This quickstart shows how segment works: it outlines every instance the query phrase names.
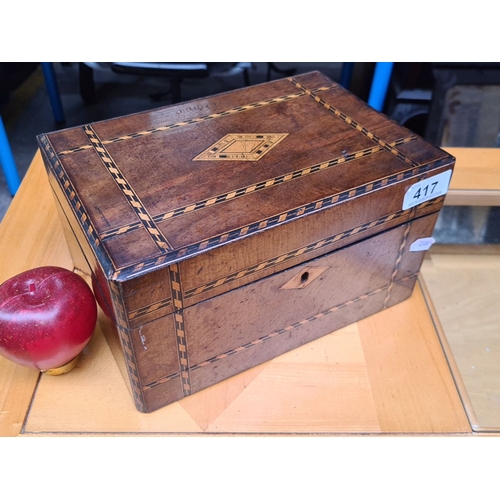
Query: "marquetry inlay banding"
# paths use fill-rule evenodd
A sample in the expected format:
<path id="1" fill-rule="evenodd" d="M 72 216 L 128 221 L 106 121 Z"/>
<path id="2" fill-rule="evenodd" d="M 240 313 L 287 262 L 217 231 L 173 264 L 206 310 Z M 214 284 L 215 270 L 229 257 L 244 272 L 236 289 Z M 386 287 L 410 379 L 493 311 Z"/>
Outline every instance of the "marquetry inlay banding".
<path id="1" fill-rule="evenodd" d="M 154 242 L 163 254 L 172 248 L 166 237 L 162 234 L 153 218 L 148 212 L 146 208 L 136 193 L 107 150 L 98 136 L 90 125 L 86 125 L 82 127 L 96 153 L 119 188 L 138 217 L 142 225 L 148 232 Z"/>
<path id="2" fill-rule="evenodd" d="M 187 342 L 183 309 L 183 298 L 181 281 L 178 264 L 172 264 L 169 268 L 172 296 L 172 301 L 174 308 L 173 315 L 178 354 L 180 373 L 180 377 L 183 395 L 187 396 L 191 394 L 191 384 Z"/>
<path id="3" fill-rule="evenodd" d="M 238 347 L 229 350 L 205 360 L 190 367 L 191 372 L 201 368 L 243 351 L 250 349 L 281 335 L 286 334 L 303 326 L 342 309 L 348 306 L 366 299 L 385 291 L 387 286 L 382 287 L 332 307 L 312 316 L 305 318 L 285 327 L 274 331 L 269 334 L 248 342 Z M 176 378 L 179 376 L 179 372 L 175 372 L 146 385 L 142 387 L 146 391 L 151 389 Z M 416 273 L 398 280 L 397 284 L 402 283 L 417 277 Z"/>
<path id="4" fill-rule="evenodd" d="M 146 136 L 203 122 L 222 117 L 252 110 L 258 108 L 276 104 L 302 97 L 308 95 L 304 92 L 300 91 L 295 93 L 239 106 L 208 115 L 207 115 L 169 124 L 115 137 L 107 140 L 102 140 L 102 144 L 106 145 Z M 72 148 L 59 152 L 58 155 L 62 156 L 89 149 L 93 146 L 87 145 L 82 145 L 77 147 Z M 334 84 L 327 86 L 319 87 L 313 90 L 315 93 L 325 91 L 338 86 Z"/>
<path id="5" fill-rule="evenodd" d="M 204 284 L 185 291 L 184 296 L 185 299 L 213 289 L 225 284 L 227 284 L 246 276 L 253 274 L 261 270 L 270 268 L 276 265 L 290 260 L 301 255 L 307 254 L 321 248 L 334 244 L 355 234 L 361 233 L 394 220 L 407 217 L 411 209 L 403 211 L 399 211 L 344 231 L 308 245 L 258 264 Z M 429 201 L 419 207 L 423 208 L 442 203 L 442 197 Z"/>
<path id="6" fill-rule="evenodd" d="M 291 331 L 301 327 L 323 317 L 356 303 L 378 294 L 387 290 L 387 285 L 334 306 L 319 313 L 296 322 L 283 328 L 276 330 L 269 334 L 265 335 L 236 348 L 231 349 L 220 354 L 192 366 L 191 369 L 193 371 L 218 361 L 227 357 L 261 344 L 281 335 L 289 333 Z M 396 281 L 397 284 L 416 278 L 417 274 L 413 274 Z"/>
<path id="7" fill-rule="evenodd" d="M 172 305 L 172 299 L 168 298 L 140 308 L 133 310 L 128 313 L 128 319 L 131 320 L 136 319 L 140 317 L 145 316 L 153 312 L 163 309 Z"/>
<path id="8" fill-rule="evenodd" d="M 398 253 L 395 263 L 394 267 L 389 284 L 384 302 L 384 308 L 386 308 L 389 302 L 392 290 L 395 285 L 395 279 L 400 266 L 401 261 L 403 257 L 404 250 L 406 246 L 410 229 L 411 224 L 409 222 L 405 227 Z M 412 209 L 408 210 L 411 211 Z"/>
<path id="9" fill-rule="evenodd" d="M 88 216 L 77 192 L 65 171 L 58 157 L 47 136 L 41 136 L 40 139 L 44 152 L 52 167 L 56 178 L 61 188 L 64 192 L 74 213 L 88 237 L 91 244 L 94 248 L 100 247 L 101 241 L 95 228 L 91 220 Z M 101 245 L 101 251 L 105 251 Z"/>
<path id="10" fill-rule="evenodd" d="M 375 134 L 367 129 L 350 117 L 338 109 L 328 103 L 315 94 L 315 92 L 308 89 L 293 78 L 287 79 L 294 85 L 308 95 L 315 101 L 356 130 L 379 145 L 385 150 L 389 152 L 408 165 L 417 167 L 418 163 L 414 161 L 380 138 Z"/>
<path id="11" fill-rule="evenodd" d="M 356 160 L 379 152 L 383 150 L 380 146 L 378 146 L 347 154 L 336 158 L 279 176 L 256 183 L 255 184 L 217 195 L 170 211 L 156 216 L 152 219 L 157 223 L 218 204 L 245 196 L 252 193 L 256 192 L 316 173 L 335 166 L 339 164 Z M 134 230 L 141 226 L 138 222 L 100 233 L 102 240 L 105 240 L 119 234 Z M 416 139 L 416 136 L 409 136 L 393 142 L 392 144 L 397 145 L 410 142 Z"/>
<path id="12" fill-rule="evenodd" d="M 180 373 L 179 372 L 175 372 L 156 381 L 143 386 L 143 389 L 146 391 L 150 390 L 156 387 L 161 385 L 166 382 L 173 380 L 179 377 Z"/>

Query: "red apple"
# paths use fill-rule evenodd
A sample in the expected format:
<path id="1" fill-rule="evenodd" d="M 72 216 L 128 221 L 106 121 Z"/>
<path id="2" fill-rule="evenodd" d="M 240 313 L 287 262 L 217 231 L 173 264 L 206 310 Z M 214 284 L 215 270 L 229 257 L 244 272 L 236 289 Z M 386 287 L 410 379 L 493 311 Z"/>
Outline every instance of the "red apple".
<path id="1" fill-rule="evenodd" d="M 46 266 L 33 269 L 22 273 L 9 279 L 0 286 L 0 354 L 18 364 L 44 371 L 60 367 L 73 359 L 81 352 L 92 336 L 97 321 L 97 306 L 93 293 L 83 278 L 76 274 L 63 268 Z"/>

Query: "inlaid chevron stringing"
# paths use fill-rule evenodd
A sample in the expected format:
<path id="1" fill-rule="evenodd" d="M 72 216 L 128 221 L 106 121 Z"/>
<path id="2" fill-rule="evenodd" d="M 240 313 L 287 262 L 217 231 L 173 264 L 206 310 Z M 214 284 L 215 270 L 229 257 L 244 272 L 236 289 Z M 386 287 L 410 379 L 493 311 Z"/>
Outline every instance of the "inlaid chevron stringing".
<path id="1" fill-rule="evenodd" d="M 115 182 L 140 220 L 142 225 L 147 231 L 161 252 L 164 253 L 173 248 L 166 238 L 161 232 L 136 193 L 114 161 L 91 126 L 86 124 L 83 129 L 97 154 Z"/>
<path id="2" fill-rule="evenodd" d="M 178 264 L 173 264 L 169 267 L 169 271 L 172 294 L 172 302 L 174 307 L 173 311 L 176 335 L 179 362 L 182 390 L 185 397 L 191 394 L 191 387 L 190 370 L 188 356 L 188 349 L 186 335 L 183 308 L 183 299 L 182 288 Z"/>
<path id="3" fill-rule="evenodd" d="M 411 209 L 403 211 L 399 211 L 331 236 L 300 248 L 254 265 L 247 268 L 190 289 L 183 292 L 183 298 L 186 299 L 235 281 L 247 276 L 290 260 L 301 255 L 305 255 L 318 249 L 326 247 L 351 236 L 355 234 L 360 234 L 370 229 L 384 224 L 384 223 L 406 217 L 409 213 Z M 129 320 L 136 319 L 145 316 L 150 313 L 164 309 L 172 305 L 172 300 L 168 298 L 150 305 L 139 308 L 129 312 L 128 316 Z M 420 208 L 436 205 L 442 203 L 442 197 L 427 202 L 421 205 Z"/>
<path id="4" fill-rule="evenodd" d="M 389 303 L 390 297 L 392 290 L 395 285 L 395 279 L 400 266 L 401 261 L 403 256 L 403 253 L 407 243 L 411 224 L 407 223 L 405 227 L 398 253 L 395 263 L 394 268 L 392 273 L 384 302 L 384 308 L 386 308 L 388 303 Z"/>
<path id="5" fill-rule="evenodd" d="M 412 166 L 416 166 L 419 164 L 408 157 L 367 129 L 338 109 L 327 103 L 317 95 L 314 90 L 308 89 L 293 78 L 287 78 L 290 82 L 306 94 L 346 123 L 371 140 L 375 142 L 405 163 Z"/>
<path id="6" fill-rule="evenodd" d="M 304 92 L 300 91 L 295 93 L 252 103 L 246 105 L 238 106 L 219 112 L 203 116 L 148 129 L 116 137 L 101 141 L 105 145 L 124 141 L 126 140 L 138 138 L 157 133 L 211 120 L 217 118 L 247 111 L 266 106 L 276 104 L 308 95 Z M 58 155 L 62 156 L 89 149 L 93 146 L 87 145 L 83 145 L 59 152 Z M 326 86 L 313 89 L 315 93 L 328 90 L 337 86 L 336 84 Z"/>
<path id="7" fill-rule="evenodd" d="M 153 220 L 157 223 L 209 207 L 228 201 L 232 200 L 300 178 L 319 172 L 323 171 L 337 165 L 353 161 L 383 151 L 382 146 L 373 146 L 375 147 L 365 149 L 351 153 L 347 153 L 340 157 L 297 170 L 247 186 L 211 197 L 170 211 L 159 215 L 154 216 Z M 117 235 L 132 231 L 141 226 L 138 223 L 121 226 L 101 233 L 100 236 L 103 241 Z M 395 145 L 407 143 L 417 139 L 416 135 L 402 138 L 390 144 Z"/>
<path id="8" fill-rule="evenodd" d="M 130 277 L 163 263 L 168 256 L 169 261 L 183 258 L 218 246 L 229 241 L 232 241 L 259 231 L 265 228 L 273 227 L 286 221 L 290 221 L 307 214 L 311 214 L 346 200 L 355 198 L 369 192 L 374 191 L 425 172 L 431 169 L 440 167 L 450 162 L 446 157 L 433 162 L 389 176 L 374 182 L 362 185 L 355 189 L 345 191 L 308 204 L 254 223 L 233 230 L 170 252 L 167 256 L 163 256 L 146 260 L 137 265 L 127 266 L 116 270 L 113 279 L 123 276 Z"/>
<path id="9" fill-rule="evenodd" d="M 101 241 L 97 231 L 93 225 L 92 221 L 85 211 L 84 207 L 77 192 L 59 160 L 55 151 L 46 135 L 39 137 L 46 156 L 51 164 L 57 180 L 73 210 L 76 216 L 80 222 L 91 244 L 95 248 L 100 246 Z"/>
<path id="10" fill-rule="evenodd" d="M 184 291 L 184 298 L 188 298 L 213 289 L 241 278 L 262 270 L 267 269 L 283 262 L 286 262 L 300 255 L 304 255 L 347 238 L 355 234 L 359 234 L 390 221 L 404 218 L 410 213 L 411 209 L 406 210 L 402 210 L 352 228 L 332 236 L 312 243 L 301 248 L 276 257 L 264 262 L 259 263 L 247 268 L 188 290 Z M 426 207 L 442 203 L 442 198 L 438 198 L 421 205 L 420 208 Z"/>
<path id="11" fill-rule="evenodd" d="M 172 305 L 172 299 L 169 298 L 162 300 L 146 306 L 133 310 L 128 313 L 128 319 L 131 320 L 144 316 L 161 309 L 168 307 Z"/>
<path id="12" fill-rule="evenodd" d="M 191 366 L 189 370 L 194 371 L 201 368 L 243 351 L 250 349 L 255 346 L 259 345 L 281 335 L 286 334 L 303 326 L 333 313 L 344 308 L 373 296 L 383 292 L 387 290 L 388 285 L 377 289 L 329 308 L 319 313 L 296 322 L 253 340 L 235 348 L 231 349 Z M 144 386 L 143 389 L 147 391 L 179 376 L 178 372 L 168 375 Z M 395 284 L 399 284 L 417 278 L 418 272 L 398 280 Z"/>

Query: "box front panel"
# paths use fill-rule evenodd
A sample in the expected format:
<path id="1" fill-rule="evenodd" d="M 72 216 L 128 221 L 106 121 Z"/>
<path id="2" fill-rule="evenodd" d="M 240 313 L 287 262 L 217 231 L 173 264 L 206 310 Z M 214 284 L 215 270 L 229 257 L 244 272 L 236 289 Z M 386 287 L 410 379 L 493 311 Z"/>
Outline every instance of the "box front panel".
<path id="1" fill-rule="evenodd" d="M 180 368 L 142 387 L 145 394 L 150 393 L 148 412 L 171 402 L 176 379 L 177 387 L 184 397 L 344 326 L 399 302 L 410 296 L 425 252 L 410 252 L 409 248 L 414 241 L 431 235 L 437 214 L 432 214 L 394 228 L 319 258 L 307 262 L 240 288 L 177 311 L 170 316 L 176 334 Z M 155 341 L 148 345 L 148 349 L 162 349 L 163 336 L 159 335 Z M 148 369 L 139 362 L 139 371 Z M 154 328 L 156 322 L 152 322 L 150 328 Z M 165 385 L 165 397 L 161 395 Z"/>

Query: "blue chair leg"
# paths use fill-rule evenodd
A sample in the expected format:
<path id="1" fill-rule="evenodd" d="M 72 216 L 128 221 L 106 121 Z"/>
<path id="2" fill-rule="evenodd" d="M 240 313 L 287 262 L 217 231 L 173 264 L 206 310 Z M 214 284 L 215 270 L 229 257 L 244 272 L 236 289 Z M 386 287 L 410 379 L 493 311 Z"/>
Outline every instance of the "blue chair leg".
<path id="1" fill-rule="evenodd" d="M 55 123 L 60 123 L 65 122 L 65 118 L 55 73 L 52 63 L 48 62 L 42 62 L 41 64 L 47 89 L 49 96 L 54 117 Z"/>
<path id="2" fill-rule="evenodd" d="M 20 180 L 14 159 L 1 116 L 0 117 L 0 160 L 6 179 L 9 190 L 13 197 L 16 193 L 20 184 Z"/>
<path id="3" fill-rule="evenodd" d="M 389 86 L 394 63 L 390 62 L 377 62 L 376 64 L 368 101 L 368 105 L 378 111 L 382 111 Z"/>
<path id="4" fill-rule="evenodd" d="M 346 89 L 349 90 L 350 84 L 351 82 L 354 65 L 354 63 L 350 62 L 348 63 L 344 62 L 343 64 L 342 62 L 342 67 L 340 79 L 340 85 Z"/>

